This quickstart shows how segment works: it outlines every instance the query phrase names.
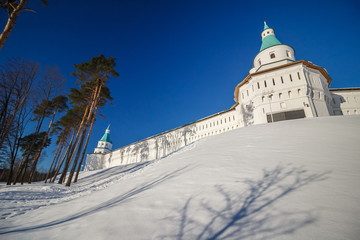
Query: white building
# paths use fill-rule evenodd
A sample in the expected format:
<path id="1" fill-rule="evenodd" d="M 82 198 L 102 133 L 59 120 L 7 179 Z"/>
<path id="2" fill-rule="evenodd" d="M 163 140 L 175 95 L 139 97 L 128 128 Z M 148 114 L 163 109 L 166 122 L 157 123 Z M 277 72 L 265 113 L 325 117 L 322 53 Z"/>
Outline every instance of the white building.
<path id="1" fill-rule="evenodd" d="M 294 49 L 290 46 L 282 43 L 276 38 L 274 30 L 265 23 L 261 34 L 262 40 L 260 51 L 255 57 L 248 76 L 235 87 L 234 98 L 236 104 L 229 109 L 175 129 L 157 135 L 115 150 L 111 151 L 112 144 L 109 127 L 93 153 L 87 156 L 86 170 L 92 170 L 133 163 L 149 161 L 161 158 L 193 142 L 203 138 L 253 124 L 260 124 L 284 120 L 348 114 L 346 115 L 359 114 L 360 110 L 360 88 L 332 89 L 328 88 L 332 80 L 325 69 L 305 60 L 296 61 Z"/>

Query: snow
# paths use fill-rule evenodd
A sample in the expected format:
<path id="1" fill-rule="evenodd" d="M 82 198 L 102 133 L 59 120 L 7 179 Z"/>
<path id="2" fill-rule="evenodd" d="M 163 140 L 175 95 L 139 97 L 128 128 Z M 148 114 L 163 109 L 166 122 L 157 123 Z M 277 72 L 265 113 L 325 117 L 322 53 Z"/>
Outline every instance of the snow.
<path id="1" fill-rule="evenodd" d="M 360 181 L 360 116 L 340 116 L 288 121 L 242 128 L 198 141 L 167 157 L 156 161 L 82 173 L 79 182 L 68 188 L 58 184 L 35 183 L 30 185 L 0 186 L 0 239 L 208 239 L 359 239 L 360 229 L 360 191 L 358 185 Z"/>

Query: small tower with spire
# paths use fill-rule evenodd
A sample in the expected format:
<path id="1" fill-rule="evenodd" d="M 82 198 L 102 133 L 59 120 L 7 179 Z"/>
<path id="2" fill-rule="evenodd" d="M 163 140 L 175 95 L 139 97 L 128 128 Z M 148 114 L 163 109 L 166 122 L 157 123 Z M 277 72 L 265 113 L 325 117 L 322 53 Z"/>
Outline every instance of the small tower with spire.
<path id="1" fill-rule="evenodd" d="M 267 25 L 266 21 L 264 21 L 264 28 L 261 34 L 262 39 L 262 43 L 260 48 L 260 52 L 255 56 L 253 63 L 253 67 L 250 71 L 250 73 L 254 73 L 260 71 L 275 67 L 290 63 L 295 61 L 295 53 L 294 49 L 290 46 L 282 43 L 276 38 L 274 29 Z"/>
<path id="2" fill-rule="evenodd" d="M 103 136 L 98 142 L 98 144 L 94 151 L 94 153 L 106 154 L 107 153 L 111 152 L 112 148 L 112 142 L 110 138 L 110 124 L 105 131 L 104 135 Z"/>

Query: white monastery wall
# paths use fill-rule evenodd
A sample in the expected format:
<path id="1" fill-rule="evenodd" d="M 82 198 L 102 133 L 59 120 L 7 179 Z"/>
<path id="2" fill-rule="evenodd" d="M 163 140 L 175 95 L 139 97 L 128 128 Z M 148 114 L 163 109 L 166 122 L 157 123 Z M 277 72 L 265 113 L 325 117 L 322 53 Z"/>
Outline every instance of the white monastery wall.
<path id="1" fill-rule="evenodd" d="M 360 88 L 354 88 L 350 89 L 330 89 L 331 95 L 331 99 L 330 103 L 332 107 L 332 115 L 353 115 L 360 114 Z"/>
<path id="2" fill-rule="evenodd" d="M 262 38 L 263 44 L 260 51 L 254 59 L 252 68 L 249 75 L 235 87 L 234 99 L 236 103 L 231 109 L 224 111 L 183 126 L 131 144 L 108 153 L 107 147 L 111 148 L 111 140 L 99 141 L 98 148 L 94 149 L 97 154 L 88 154 L 85 170 L 92 170 L 106 168 L 114 166 L 155 160 L 168 155 L 200 139 L 249 125 L 301 118 L 308 118 L 335 115 L 348 115 L 360 113 L 360 88 L 328 90 L 332 80 L 325 69 L 303 60 L 295 61 L 295 50 L 288 45 L 282 44 L 275 38 L 274 30 L 265 23 Z"/>
<path id="3" fill-rule="evenodd" d="M 121 165 L 144 162 L 159 159 L 168 155 L 176 151 L 193 142 L 206 137 L 223 133 L 240 127 L 239 117 L 234 108 L 208 117 L 187 125 L 165 132 L 143 140 L 123 147 L 106 154 L 88 154 L 87 161 L 85 169 L 86 171 L 106 168 Z"/>

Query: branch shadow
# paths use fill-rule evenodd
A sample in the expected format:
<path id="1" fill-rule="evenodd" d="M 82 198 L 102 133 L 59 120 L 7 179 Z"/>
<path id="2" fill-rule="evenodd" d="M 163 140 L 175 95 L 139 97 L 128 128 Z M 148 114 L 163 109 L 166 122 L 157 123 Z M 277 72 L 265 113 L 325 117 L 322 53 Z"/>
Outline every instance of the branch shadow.
<path id="1" fill-rule="evenodd" d="M 166 219 L 176 221 L 179 227 L 175 234 L 167 236 L 163 236 L 162 239 L 198 239 L 216 240 L 223 239 L 264 239 L 269 239 L 273 237 L 285 234 L 290 234 L 306 226 L 315 222 L 317 218 L 312 210 L 302 211 L 286 211 L 277 209 L 276 204 L 286 196 L 312 183 L 325 180 L 330 172 L 325 172 L 318 174 L 311 174 L 302 167 L 283 166 L 279 165 L 272 170 L 264 170 L 261 179 L 257 180 L 245 180 L 249 190 L 241 194 L 227 191 L 221 186 L 217 186 L 217 192 L 222 198 L 221 204 L 212 204 L 207 200 L 201 200 L 198 208 L 190 206 L 194 198 L 189 198 L 177 216 Z"/>
<path id="2" fill-rule="evenodd" d="M 95 213 L 115 206 L 123 203 L 132 199 L 137 195 L 150 189 L 183 173 L 188 166 L 182 168 L 155 179 L 142 185 L 138 186 L 123 194 L 119 196 L 113 198 L 96 206 L 87 209 L 79 212 L 57 220 L 51 221 L 47 223 L 39 224 L 32 226 L 28 227 L 24 227 L 12 229 L 14 227 L 6 227 L 0 228 L 0 235 L 3 235 L 11 233 L 26 232 L 34 230 L 39 230 L 70 222 L 75 220 Z"/>

